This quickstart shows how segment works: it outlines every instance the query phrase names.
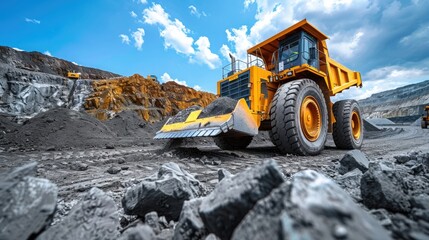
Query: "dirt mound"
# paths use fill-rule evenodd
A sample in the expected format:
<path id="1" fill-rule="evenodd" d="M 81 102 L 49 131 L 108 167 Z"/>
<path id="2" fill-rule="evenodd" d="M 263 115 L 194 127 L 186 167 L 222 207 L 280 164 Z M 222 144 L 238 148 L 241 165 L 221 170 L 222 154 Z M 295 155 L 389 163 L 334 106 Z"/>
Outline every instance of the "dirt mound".
<path id="1" fill-rule="evenodd" d="M 202 109 L 202 107 L 195 105 L 181 111 L 174 116 L 169 119 L 168 122 L 170 124 L 181 122 L 187 121 L 186 120 L 191 112 Z"/>
<path id="2" fill-rule="evenodd" d="M 233 111 L 237 103 L 237 100 L 227 97 L 220 97 L 207 106 L 201 113 L 198 118 L 203 118 L 230 113 Z"/>
<path id="3" fill-rule="evenodd" d="M 0 132 L 4 131 L 5 132 L 12 132 L 16 130 L 16 127 L 17 129 L 19 125 L 11 121 L 7 116 L 1 115 L 0 116 Z"/>
<path id="4" fill-rule="evenodd" d="M 130 110 L 126 110 L 121 112 L 111 119 L 105 122 L 105 125 L 111 129 L 115 133 L 120 137 L 132 137 L 149 138 L 153 137 L 156 130 L 153 125 L 141 119 L 138 114 L 134 111 Z"/>
<path id="5" fill-rule="evenodd" d="M 88 147 L 103 147 L 115 141 L 115 134 L 108 127 L 98 120 L 85 113 L 75 111 L 63 108 L 56 108 L 40 114 L 26 122 L 14 132 L 6 135 L 4 144 L 21 148 L 30 149 L 42 149 L 55 150 L 79 147 L 87 148 Z"/>

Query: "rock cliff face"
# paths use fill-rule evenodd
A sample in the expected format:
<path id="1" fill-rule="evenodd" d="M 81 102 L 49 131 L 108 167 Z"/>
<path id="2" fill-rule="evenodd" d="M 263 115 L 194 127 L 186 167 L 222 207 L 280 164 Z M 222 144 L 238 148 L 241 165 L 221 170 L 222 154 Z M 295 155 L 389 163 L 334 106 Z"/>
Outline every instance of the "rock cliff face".
<path id="1" fill-rule="evenodd" d="M 392 90 L 374 94 L 369 98 L 358 101 L 363 111 L 363 116 L 366 118 L 391 118 L 398 117 L 415 116 L 417 119 L 423 112 L 423 106 L 429 105 L 429 80 L 415 84 L 409 85 Z"/>
<path id="2" fill-rule="evenodd" d="M 120 77 L 116 74 L 96 69 L 79 66 L 67 61 L 52 57 L 36 52 L 25 52 L 17 51 L 11 48 L 0 46 L 0 113 L 10 117 L 21 123 L 23 119 L 34 117 L 39 113 L 58 107 L 66 107 L 75 110 L 84 110 L 101 120 L 110 119 L 118 113 L 124 111 L 134 110 L 145 121 L 156 122 L 167 116 L 174 115 L 181 110 L 194 105 L 206 106 L 216 98 L 214 94 L 199 91 L 171 82 L 161 84 L 152 78 L 148 79 L 138 75 L 127 77 Z M 68 71 L 80 72 L 83 79 L 73 80 L 64 77 Z"/>
<path id="3" fill-rule="evenodd" d="M 169 82 L 161 84 L 155 80 L 145 78 L 137 74 L 132 76 L 113 79 L 93 81 L 92 84 L 93 91 L 86 99 L 84 106 L 87 112 L 102 120 L 108 119 L 116 113 L 126 110 L 134 110 L 146 121 L 154 122 L 160 120 L 165 116 L 170 116 L 175 114 L 181 110 L 194 105 L 206 106 L 216 98 L 214 94 L 198 91 L 188 87 L 183 86 L 173 82 Z"/>
<path id="4" fill-rule="evenodd" d="M 116 77 L 120 76 L 120 75 L 105 71 L 93 68 L 86 67 L 77 65 L 71 62 L 46 55 L 39 52 L 33 52 L 17 51 L 13 49 L 8 47 L 0 46 L 0 63 L 3 63 L 15 68 L 23 69 L 35 72 L 41 72 L 66 77 L 68 71 L 73 71 L 81 73 L 81 78 L 86 79 L 102 79 Z"/>

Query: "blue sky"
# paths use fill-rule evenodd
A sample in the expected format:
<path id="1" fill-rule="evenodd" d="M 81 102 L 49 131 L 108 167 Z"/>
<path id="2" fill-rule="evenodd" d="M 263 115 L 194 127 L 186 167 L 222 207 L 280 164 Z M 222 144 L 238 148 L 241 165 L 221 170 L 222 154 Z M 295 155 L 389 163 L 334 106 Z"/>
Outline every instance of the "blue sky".
<path id="1" fill-rule="evenodd" d="M 94 67 L 128 76 L 137 73 L 145 76 L 151 74 L 157 75 L 160 81 L 174 80 L 210 92 L 216 92 L 216 81 L 220 79 L 222 74 L 222 66 L 228 63 L 227 53 L 231 52 L 240 58 L 246 58 L 246 49 L 300 20 L 305 18 L 331 38 L 328 42 L 331 57 L 349 67 L 362 73 L 364 88 L 345 91 L 340 97 L 365 98 L 373 93 L 429 79 L 429 0 L 292 0 L 288 1 L 264 0 L 243 0 L 239 1 L 213 0 L 162 0 L 158 1 L 142 0 L 99 0 L 83 1 L 75 0 L 51 1 L 9 0 L 1 3 L 0 27 L 0 45 L 8 46 L 28 51 L 37 51 L 74 62 L 83 66 Z"/>

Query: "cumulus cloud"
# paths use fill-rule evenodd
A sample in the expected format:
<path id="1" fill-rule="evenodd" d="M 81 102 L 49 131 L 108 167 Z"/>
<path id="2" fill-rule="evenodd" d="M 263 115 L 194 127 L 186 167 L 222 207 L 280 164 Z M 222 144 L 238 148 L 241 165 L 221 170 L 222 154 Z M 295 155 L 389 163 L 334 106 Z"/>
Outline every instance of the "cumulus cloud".
<path id="1" fill-rule="evenodd" d="M 34 19 L 25 18 L 25 22 L 27 22 L 35 24 L 39 24 L 42 22 L 40 20 Z"/>
<path id="2" fill-rule="evenodd" d="M 75 62 L 72 62 L 72 64 L 79 66 L 79 64 Z"/>
<path id="3" fill-rule="evenodd" d="M 44 54 L 48 56 L 52 56 L 52 55 L 49 51 L 45 51 Z"/>
<path id="4" fill-rule="evenodd" d="M 191 63 L 201 63 L 206 65 L 211 69 L 221 66 L 221 62 L 219 56 L 210 50 L 210 40 L 205 36 L 201 36 L 196 42 L 190 35 L 189 37 L 190 31 L 178 18 L 173 20 L 160 4 L 153 3 L 151 7 L 147 8 L 143 11 L 143 15 L 144 23 L 151 25 L 156 25 L 160 27 L 160 35 L 164 40 L 164 47 L 167 49 L 172 48 L 178 53 L 188 56 Z M 196 48 L 193 48 L 195 44 Z"/>
<path id="5" fill-rule="evenodd" d="M 202 91 L 202 89 L 199 85 L 195 85 L 193 88 L 198 91 Z"/>
<path id="6" fill-rule="evenodd" d="M 135 42 L 134 45 L 138 50 L 141 50 L 142 46 L 144 42 L 143 36 L 145 35 L 145 32 L 143 28 L 138 28 L 137 31 L 133 32 L 131 35 L 133 38 Z"/>
<path id="7" fill-rule="evenodd" d="M 205 12 L 203 11 L 200 12 L 194 5 L 190 5 L 188 8 L 190 11 L 191 15 L 193 15 L 199 18 L 202 16 L 205 17 L 207 16 Z"/>
<path id="8" fill-rule="evenodd" d="M 137 14 L 133 11 L 130 12 L 131 17 L 136 18 L 137 16 Z"/>
<path id="9" fill-rule="evenodd" d="M 191 62 L 203 63 L 207 65 L 210 69 L 214 69 L 220 66 L 221 62 L 219 56 L 211 52 L 210 47 L 210 42 L 208 38 L 204 36 L 201 36 L 195 43 L 197 51 L 195 53 L 195 58 L 191 58 Z"/>
<path id="10" fill-rule="evenodd" d="M 165 72 L 161 77 L 162 82 L 170 82 L 168 81 L 176 82 L 178 84 L 185 86 L 187 86 L 186 81 L 181 81 L 176 78 L 177 79 L 173 79 L 169 74 Z"/>
<path id="11" fill-rule="evenodd" d="M 147 0 L 138 0 L 139 3 L 143 4 L 147 4 Z"/>
<path id="12" fill-rule="evenodd" d="M 162 28 L 160 30 L 160 34 L 164 39 L 164 44 L 165 48 L 173 48 L 176 52 L 186 54 L 194 54 L 194 50 L 192 46 L 193 42 L 193 38 L 188 36 L 189 31 L 180 20 L 177 19 L 171 20 L 169 14 L 165 12 L 161 5 L 154 3 L 151 7 L 144 10 L 143 15 L 144 22 L 151 25 L 158 25 Z"/>
<path id="13" fill-rule="evenodd" d="M 14 47 L 11 49 L 13 49 L 17 51 L 21 51 L 19 52 L 25 51 L 19 48 Z"/>
<path id="14" fill-rule="evenodd" d="M 128 45 L 129 45 L 130 41 L 129 37 L 128 36 L 124 34 L 120 34 L 119 36 L 121 39 L 122 43 L 124 43 Z"/>

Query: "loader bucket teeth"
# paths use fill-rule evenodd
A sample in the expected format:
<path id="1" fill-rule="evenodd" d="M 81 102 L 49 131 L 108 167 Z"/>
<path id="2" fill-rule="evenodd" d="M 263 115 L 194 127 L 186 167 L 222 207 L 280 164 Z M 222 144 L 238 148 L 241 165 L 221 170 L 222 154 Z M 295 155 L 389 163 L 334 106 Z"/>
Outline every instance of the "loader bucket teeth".
<path id="1" fill-rule="evenodd" d="M 155 139 L 189 138 L 196 137 L 212 137 L 220 135 L 222 133 L 227 133 L 232 136 L 236 135 L 239 136 L 255 136 L 258 132 L 258 126 L 245 100 L 241 98 L 237 103 L 233 111 L 230 113 L 219 115 L 203 118 L 198 118 L 198 117 L 202 110 L 196 110 L 191 112 L 185 121 L 172 123 L 167 122 L 156 134 Z"/>

